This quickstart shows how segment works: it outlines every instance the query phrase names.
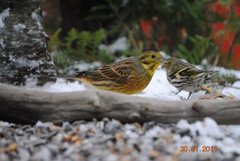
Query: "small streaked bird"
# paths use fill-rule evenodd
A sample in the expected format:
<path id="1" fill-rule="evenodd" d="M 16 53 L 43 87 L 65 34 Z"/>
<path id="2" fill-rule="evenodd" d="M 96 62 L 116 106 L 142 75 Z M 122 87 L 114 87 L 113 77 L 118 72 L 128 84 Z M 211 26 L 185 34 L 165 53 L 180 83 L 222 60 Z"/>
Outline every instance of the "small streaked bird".
<path id="1" fill-rule="evenodd" d="M 183 60 L 172 57 L 166 60 L 165 61 L 163 67 L 166 68 L 167 78 L 169 82 L 179 90 L 176 94 L 177 94 L 183 90 L 190 92 L 187 98 L 188 100 L 189 98 L 193 92 L 195 92 L 201 89 L 201 87 L 206 81 L 210 80 L 211 73 L 212 74 L 216 72 L 217 71 L 210 71 L 202 70 L 197 68 L 193 65 L 184 61 Z"/>
<path id="2" fill-rule="evenodd" d="M 79 80 L 84 83 L 91 86 L 95 87 L 99 89 L 107 90 L 127 94 L 132 94 L 140 92 L 147 87 L 155 71 L 158 67 L 163 61 L 163 56 L 158 52 L 152 51 L 148 51 L 139 56 L 133 57 L 126 60 L 121 61 L 106 65 L 102 66 L 102 67 L 87 71 L 77 73 L 74 77 L 74 79 Z"/>

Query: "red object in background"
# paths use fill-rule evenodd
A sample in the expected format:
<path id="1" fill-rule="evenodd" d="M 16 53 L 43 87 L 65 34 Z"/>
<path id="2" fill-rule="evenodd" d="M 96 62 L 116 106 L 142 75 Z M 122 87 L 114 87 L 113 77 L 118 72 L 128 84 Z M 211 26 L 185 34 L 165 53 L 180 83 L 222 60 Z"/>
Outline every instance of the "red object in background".
<path id="1" fill-rule="evenodd" d="M 229 64 L 226 62 L 228 55 L 231 49 L 231 46 L 233 42 L 233 40 L 236 34 L 237 33 L 233 31 L 229 31 L 226 26 L 222 23 L 215 23 L 213 24 L 212 25 L 212 31 L 211 35 L 213 39 L 215 44 L 219 46 L 220 50 L 220 58 L 222 58 L 221 62 L 225 65 Z M 230 60 L 232 62 L 230 63 L 231 67 L 238 69 L 240 69 L 240 44 L 234 44 L 233 46 L 231 58 Z"/>
<path id="2" fill-rule="evenodd" d="M 235 44 L 233 47 L 233 54 L 231 60 L 233 68 L 234 66 L 236 69 L 240 69 L 240 44 Z"/>
<path id="3" fill-rule="evenodd" d="M 148 39 L 146 44 L 150 43 L 151 45 L 152 41 L 156 42 L 157 46 L 157 48 L 161 48 L 163 44 L 170 44 L 171 41 L 170 41 L 169 37 L 165 34 L 154 33 L 152 32 L 156 30 L 153 28 L 157 27 L 158 23 L 157 25 L 158 18 L 157 17 L 153 17 L 149 20 L 143 19 L 141 19 L 140 23 L 141 29 L 143 33 L 144 36 Z M 151 46 L 147 46 L 147 48 L 149 47 Z M 153 35 L 154 34 L 156 35 Z"/>
<path id="4" fill-rule="evenodd" d="M 212 36 L 215 43 L 217 45 L 220 47 L 220 51 L 225 54 L 227 54 L 229 52 L 230 46 L 233 40 L 235 33 L 231 31 L 228 31 L 223 23 L 219 22 L 221 23 L 217 22 L 219 23 L 213 23 L 212 26 L 212 32 L 211 36 Z"/>
<path id="5" fill-rule="evenodd" d="M 233 40 L 236 34 L 236 29 L 235 31 L 232 27 L 231 30 L 226 23 L 226 25 L 222 22 L 217 22 L 212 24 L 212 30 L 211 35 L 213 39 L 215 44 L 219 46 L 220 50 L 220 58 L 222 58 L 222 61 L 225 65 L 229 62 L 226 62 L 228 55 L 226 54 L 229 54 L 231 49 L 230 49 L 233 42 Z M 231 12 L 230 8 L 232 7 L 232 11 L 236 16 L 240 18 L 240 4 L 237 0 L 233 0 L 232 2 L 224 4 L 221 3 L 220 0 L 218 0 L 209 5 L 209 9 L 215 14 L 222 17 L 224 22 L 225 21 L 230 18 L 231 14 Z M 240 44 L 236 43 L 235 43 L 232 50 L 231 57 L 231 67 L 238 69 L 240 69 Z M 152 20 L 148 20 L 142 19 L 140 23 L 142 31 L 144 35 L 147 39 L 152 39 L 153 35 L 152 31 L 153 29 L 153 24 Z M 159 47 L 160 46 L 169 41 L 169 38 L 165 35 L 159 35 L 158 39 L 157 39 Z"/>
<path id="6" fill-rule="evenodd" d="M 230 7 L 227 5 L 225 5 L 221 4 L 220 0 L 216 1 L 215 2 L 210 4 L 209 7 L 210 10 L 217 15 L 222 17 L 225 18 L 229 18 L 230 16 Z"/>
<path id="7" fill-rule="evenodd" d="M 240 18 L 240 3 L 238 1 L 234 1 L 233 6 L 232 7 L 234 12 L 236 16 Z"/>
<path id="8" fill-rule="evenodd" d="M 222 37 L 224 30 L 224 24 L 222 23 L 213 23 L 212 26 L 211 36 L 213 39 L 215 43 L 216 44 L 220 46 L 222 43 Z"/>
<path id="9" fill-rule="evenodd" d="M 151 34 L 152 28 L 152 24 L 151 20 L 148 20 L 142 19 L 140 23 L 141 24 L 141 28 L 145 37 L 150 38 L 152 37 L 152 32 Z"/>
<path id="10" fill-rule="evenodd" d="M 229 27 L 228 24 L 224 24 L 223 22 L 217 22 L 212 24 L 212 30 L 211 35 L 213 39 L 215 44 L 219 46 L 220 50 L 220 61 L 225 65 L 229 64 L 226 61 L 229 55 L 226 54 L 230 54 L 231 47 L 233 42 L 233 40 L 236 34 L 236 30 L 233 30 L 235 29 Z M 232 7 L 232 14 L 235 14 L 239 19 L 240 17 L 240 3 L 236 0 L 232 1 L 232 3 L 227 3 L 226 5 L 220 4 L 222 3 L 218 0 L 210 5 L 209 7 L 212 12 L 221 17 L 225 18 L 226 19 L 222 21 L 225 21 L 230 17 L 231 13 L 230 7 Z M 238 69 L 240 69 L 240 44 L 237 42 L 233 45 L 230 62 L 230 67 Z"/>

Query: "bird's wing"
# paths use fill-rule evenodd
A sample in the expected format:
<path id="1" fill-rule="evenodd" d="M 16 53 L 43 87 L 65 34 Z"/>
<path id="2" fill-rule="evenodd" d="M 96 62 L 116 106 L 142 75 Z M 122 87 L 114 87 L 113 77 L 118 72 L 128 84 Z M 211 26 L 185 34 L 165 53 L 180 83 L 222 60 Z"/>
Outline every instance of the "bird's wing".
<path id="1" fill-rule="evenodd" d="M 128 60 L 124 61 L 123 61 L 107 65 L 104 65 L 103 67 L 90 71 L 85 74 L 88 79 L 90 79 L 95 82 L 102 81 L 113 81 L 117 82 L 122 83 L 126 82 L 128 79 L 136 69 L 135 69 L 133 64 L 132 61 L 126 61 Z"/>
<path id="2" fill-rule="evenodd" d="M 127 81 L 128 81 L 129 77 L 131 77 L 132 76 L 135 71 L 136 73 L 136 68 L 134 67 L 134 63 L 130 60 L 126 60 L 124 61 L 118 62 L 111 65 L 110 69 L 108 70 L 101 69 L 102 73 L 108 77 L 116 81 L 117 82 L 123 83 Z"/>

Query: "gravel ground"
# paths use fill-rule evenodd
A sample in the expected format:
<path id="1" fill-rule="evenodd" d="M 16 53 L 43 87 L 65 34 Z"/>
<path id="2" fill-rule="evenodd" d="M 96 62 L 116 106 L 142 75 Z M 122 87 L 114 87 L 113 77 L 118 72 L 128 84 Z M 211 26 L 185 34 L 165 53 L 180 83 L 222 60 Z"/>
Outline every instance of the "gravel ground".
<path id="1" fill-rule="evenodd" d="M 158 123 L 150 122 L 141 125 L 137 123 L 127 124 L 123 124 L 116 120 L 104 119 L 100 121 L 95 120 L 88 122 L 84 121 L 80 121 L 72 123 L 64 122 L 61 126 L 48 123 L 37 122 L 34 126 L 28 125 L 18 125 L 0 121 L 0 161 L 62 161 L 60 160 L 69 161 L 146 161 L 152 160 L 163 161 L 176 161 L 180 160 L 184 161 L 193 160 L 201 161 L 214 160 L 221 160 L 228 161 L 236 160 L 240 161 L 240 126 L 220 126 L 213 120 L 209 118 L 205 118 L 204 120 L 193 123 L 189 123 L 184 120 L 180 120 L 177 124 L 167 125 Z"/>

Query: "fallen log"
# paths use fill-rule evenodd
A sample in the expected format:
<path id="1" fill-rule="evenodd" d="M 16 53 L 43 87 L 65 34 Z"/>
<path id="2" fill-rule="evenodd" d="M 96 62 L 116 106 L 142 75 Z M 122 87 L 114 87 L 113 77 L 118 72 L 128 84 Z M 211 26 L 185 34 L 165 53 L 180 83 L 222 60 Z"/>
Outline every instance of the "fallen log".
<path id="1" fill-rule="evenodd" d="M 106 91 L 96 90 L 88 90 L 75 92 L 61 93 L 52 93 L 34 90 L 31 90 L 23 88 L 4 84 L 0 84 L 0 120 L 2 120 L 17 123 L 27 123 L 34 124 L 37 120 L 46 121 L 67 121 L 71 122 L 77 120 L 90 120 L 94 118 L 99 119 L 106 118 L 113 118 L 125 122 L 131 122 L 135 121 L 139 122 L 154 121 L 164 123 L 176 123 L 181 119 L 185 119 L 191 122 L 202 119 L 205 117 L 211 117 L 221 124 L 240 124 L 240 100 L 217 100 L 171 101 L 160 100 L 151 98 L 146 98 L 135 96 L 130 96 Z"/>

